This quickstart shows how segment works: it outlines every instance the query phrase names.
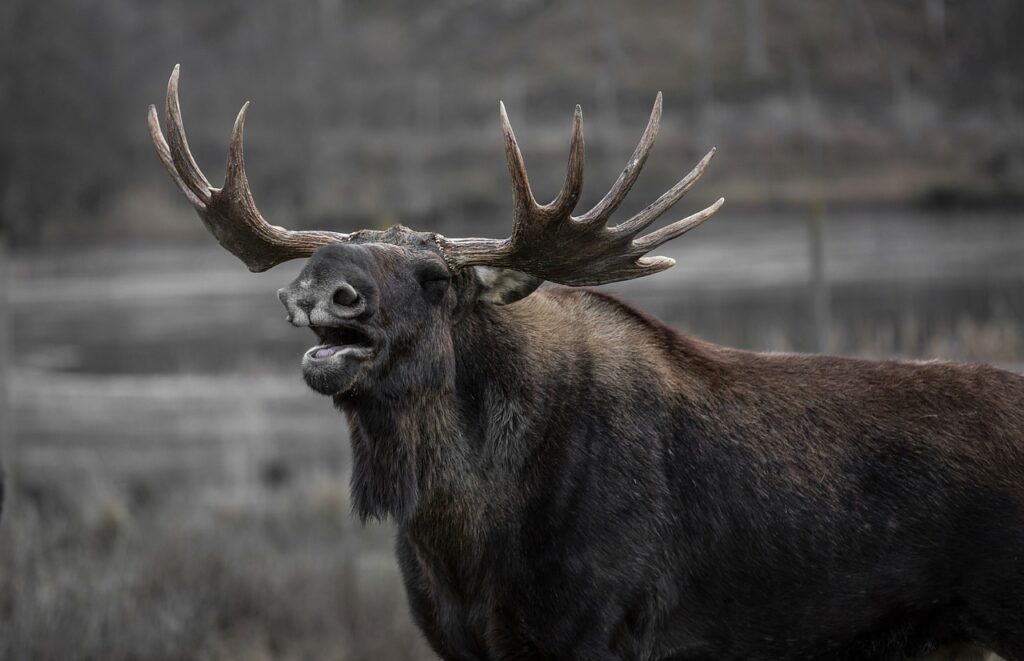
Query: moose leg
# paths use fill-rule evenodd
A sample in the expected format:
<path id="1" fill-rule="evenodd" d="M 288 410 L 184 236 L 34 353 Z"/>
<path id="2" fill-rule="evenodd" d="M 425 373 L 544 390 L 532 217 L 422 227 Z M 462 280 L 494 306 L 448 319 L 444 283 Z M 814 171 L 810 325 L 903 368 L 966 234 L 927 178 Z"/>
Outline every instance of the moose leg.
<path id="1" fill-rule="evenodd" d="M 1024 661 L 1024 563 L 1018 563 L 1015 574 L 1007 574 L 1004 578 L 1004 588 L 995 598 L 987 613 L 994 633 L 990 643 L 992 649 L 1009 661 Z"/>
<path id="2" fill-rule="evenodd" d="M 952 645 L 941 648 L 916 661 L 997 661 L 997 657 L 985 648 L 969 644 L 963 645 Z"/>
<path id="3" fill-rule="evenodd" d="M 1024 661 L 1024 558 L 1020 551 L 1024 546 L 1024 521 L 1002 526 L 993 521 L 992 531 L 979 539 L 984 545 L 981 553 L 984 559 L 978 563 L 969 582 L 966 597 L 969 624 L 979 642 L 1009 661 Z M 1016 527 L 1016 535 L 1011 532 Z"/>
<path id="4" fill-rule="evenodd" d="M 439 602 L 432 593 L 429 578 L 426 576 L 411 544 L 405 535 L 399 534 L 396 543 L 396 551 L 413 619 L 436 654 L 446 661 L 482 661 L 488 658 L 486 653 L 473 644 L 473 637 L 468 635 L 453 617 L 446 605 Z"/>
<path id="5" fill-rule="evenodd" d="M 1000 626 L 1000 622 L 988 629 L 992 632 L 984 637 L 985 646 L 999 655 L 998 657 L 992 656 L 986 657 L 985 661 L 1001 658 L 1007 661 L 1024 661 L 1024 632 L 1020 631 L 1024 623 L 1023 616 L 1018 612 L 1012 622 L 1008 618 L 1005 622 L 1005 626 Z"/>

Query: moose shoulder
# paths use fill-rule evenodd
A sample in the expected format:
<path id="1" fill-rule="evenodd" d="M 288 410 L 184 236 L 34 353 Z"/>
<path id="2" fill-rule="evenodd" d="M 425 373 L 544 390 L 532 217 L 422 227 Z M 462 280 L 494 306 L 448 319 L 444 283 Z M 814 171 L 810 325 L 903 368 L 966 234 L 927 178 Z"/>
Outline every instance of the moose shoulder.
<path id="1" fill-rule="evenodd" d="M 151 108 L 150 127 L 160 158 L 217 239 L 256 271 L 295 257 L 311 256 L 297 279 L 278 293 L 293 324 L 312 328 L 319 341 L 302 359 L 308 385 L 333 399 L 349 421 L 353 451 L 352 500 L 360 517 L 393 518 L 398 528 L 397 552 L 415 619 L 436 651 L 445 659 L 576 658 L 663 659 L 903 659 L 951 645 L 979 644 L 1011 659 L 1024 656 L 1024 378 L 986 366 L 749 353 L 690 339 L 610 296 L 586 289 L 538 286 L 545 280 L 573 286 L 645 276 L 673 265 L 646 252 L 704 222 L 722 203 L 645 235 L 644 230 L 694 184 L 712 155 L 649 207 L 618 225 L 607 225 L 647 158 L 660 118 L 660 96 L 639 145 L 612 189 L 591 211 L 572 216 L 582 182 L 583 144 L 580 112 L 574 119 L 568 172 L 563 190 L 548 206 L 534 201 L 515 139 L 502 111 L 502 124 L 514 194 L 514 229 L 506 240 L 449 238 L 402 228 L 346 234 L 289 231 L 266 223 L 254 206 L 242 165 L 243 108 L 235 127 L 225 186 L 212 189 L 189 153 L 178 108 L 176 68 L 169 85 L 167 140 Z"/>

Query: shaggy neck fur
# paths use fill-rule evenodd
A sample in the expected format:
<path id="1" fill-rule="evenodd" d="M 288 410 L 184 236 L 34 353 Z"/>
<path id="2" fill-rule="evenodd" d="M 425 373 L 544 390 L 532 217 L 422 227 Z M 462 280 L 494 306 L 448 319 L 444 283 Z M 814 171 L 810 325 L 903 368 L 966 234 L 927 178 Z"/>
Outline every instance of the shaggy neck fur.
<path id="1" fill-rule="evenodd" d="M 418 539 L 431 531 L 445 531 L 437 545 L 466 549 L 484 536 L 486 526 L 505 519 L 524 499 L 523 485 L 529 481 L 531 456 L 549 442 L 546 430 L 555 416 L 577 417 L 600 390 L 632 369 L 659 376 L 645 363 L 666 363 L 655 359 L 654 352 L 678 350 L 678 335 L 616 300 L 590 291 L 559 289 L 544 290 L 508 307 L 480 304 L 452 327 L 448 348 L 409 347 L 419 359 L 395 361 L 385 386 L 339 402 L 350 423 L 353 453 L 352 493 L 354 508 L 363 519 L 392 517 L 398 524 L 419 530 Z M 439 357 L 426 366 L 425 356 Z M 619 321 L 607 324 L 609 313 Z"/>
<path id="2" fill-rule="evenodd" d="M 513 478 L 524 453 L 517 451 L 532 421 L 526 412 L 533 409 L 533 388 L 522 381 L 531 373 L 530 358 L 523 352 L 531 330 L 523 325 L 523 313 L 511 313 L 511 307 L 480 305 L 453 327 L 450 351 L 434 351 L 430 355 L 447 357 L 425 367 L 422 360 L 401 362 L 417 365 L 417 372 L 392 370 L 388 386 L 335 401 L 348 417 L 353 453 L 352 493 L 354 509 L 362 519 L 392 517 L 396 522 L 439 530 L 463 530 L 468 538 L 477 537 L 486 511 L 506 505 L 495 500 L 496 486 Z M 422 346 L 408 351 L 422 352 Z"/>

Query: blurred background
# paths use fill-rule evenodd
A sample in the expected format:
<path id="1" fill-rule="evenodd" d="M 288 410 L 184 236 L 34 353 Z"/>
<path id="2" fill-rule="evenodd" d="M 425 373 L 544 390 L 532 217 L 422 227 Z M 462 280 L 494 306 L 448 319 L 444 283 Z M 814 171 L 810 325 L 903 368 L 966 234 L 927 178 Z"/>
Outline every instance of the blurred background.
<path id="1" fill-rule="evenodd" d="M 360 526 L 349 514 L 347 433 L 342 417 L 300 380 L 299 359 L 312 337 L 287 325 L 275 293 L 302 265 L 288 264 L 254 276 L 210 238 L 154 156 L 144 121 L 148 103 L 162 105 L 168 73 L 180 61 L 182 106 L 192 149 L 210 179 L 219 184 L 234 114 L 250 98 L 246 156 L 250 182 L 265 217 L 293 228 L 383 228 L 397 222 L 450 235 L 506 236 L 510 225 L 510 192 L 498 125 L 497 101 L 503 98 L 520 139 L 538 198 L 553 197 L 562 183 L 573 106 L 583 104 L 587 139 L 586 206 L 601 198 L 631 154 L 659 89 L 666 95 L 660 138 L 620 217 L 640 209 L 680 178 L 713 145 L 720 150 L 701 183 L 665 219 L 681 218 L 723 195 L 728 203 L 711 222 L 662 250 L 680 263 L 665 274 L 609 288 L 686 332 L 711 341 L 759 350 L 827 351 L 859 356 L 975 360 L 1024 371 L 1024 4 L 1011 0 L 701 0 L 697 1 L 411 0 L 176 1 L 7 0 L 0 5 L 0 371 L 0 436 L 9 491 L 0 530 L 0 659 L 431 659 L 407 614 L 386 525 Z"/>

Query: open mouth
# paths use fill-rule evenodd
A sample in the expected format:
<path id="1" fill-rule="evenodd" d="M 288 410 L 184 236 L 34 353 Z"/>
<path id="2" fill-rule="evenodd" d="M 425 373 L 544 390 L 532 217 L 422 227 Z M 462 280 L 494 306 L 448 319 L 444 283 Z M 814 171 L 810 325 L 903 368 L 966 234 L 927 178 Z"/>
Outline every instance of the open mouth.
<path id="1" fill-rule="evenodd" d="M 319 339 L 321 343 L 307 350 L 305 358 L 315 361 L 324 361 L 343 356 L 364 357 L 372 355 L 374 351 L 374 343 L 371 337 L 363 330 L 352 327 L 339 327 L 315 326 L 312 329 Z"/>

